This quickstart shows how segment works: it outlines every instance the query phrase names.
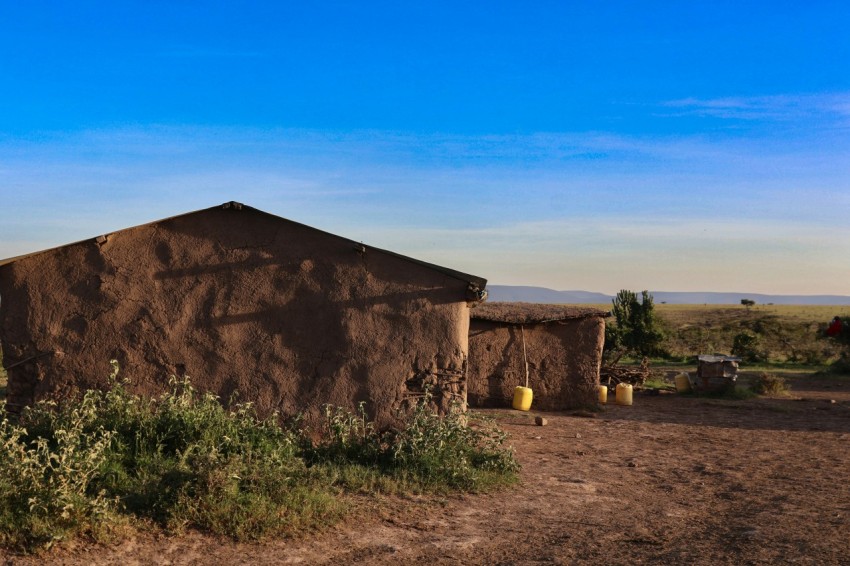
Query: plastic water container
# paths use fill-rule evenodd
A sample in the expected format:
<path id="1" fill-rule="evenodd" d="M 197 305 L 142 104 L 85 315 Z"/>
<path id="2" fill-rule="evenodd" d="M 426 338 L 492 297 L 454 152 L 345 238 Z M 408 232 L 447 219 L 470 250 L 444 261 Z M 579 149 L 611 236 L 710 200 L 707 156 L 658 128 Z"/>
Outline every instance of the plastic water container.
<path id="1" fill-rule="evenodd" d="M 522 411 L 528 411 L 531 407 L 533 395 L 532 389 L 527 387 L 517 386 L 514 392 L 513 403 L 512 405 L 514 409 Z"/>
<path id="2" fill-rule="evenodd" d="M 630 384 L 619 383 L 616 387 L 615 398 L 616 400 L 616 404 L 629 406 L 632 405 L 633 399 L 633 386 Z"/>
<path id="3" fill-rule="evenodd" d="M 598 399 L 599 403 L 603 404 L 607 403 L 608 392 L 608 388 L 604 385 L 600 385 L 598 391 Z"/>
<path id="4" fill-rule="evenodd" d="M 688 374 L 685 372 L 681 372 L 675 376 L 674 380 L 677 393 L 686 393 L 691 391 L 691 386 Z"/>

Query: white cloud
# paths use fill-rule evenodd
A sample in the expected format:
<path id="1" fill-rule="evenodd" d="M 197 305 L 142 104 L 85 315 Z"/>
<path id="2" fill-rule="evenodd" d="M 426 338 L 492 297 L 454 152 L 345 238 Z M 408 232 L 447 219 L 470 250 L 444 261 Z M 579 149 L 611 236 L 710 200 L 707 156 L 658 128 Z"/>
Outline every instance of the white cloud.
<path id="1" fill-rule="evenodd" d="M 850 141 L 843 133 L 803 132 L 790 137 L 626 136 L 607 133 L 545 133 L 509 136 L 410 135 L 396 132 L 335 133 L 304 131 L 155 126 L 40 136 L 28 139 L 0 138 L 0 258 L 30 252 L 234 199 L 343 236 L 485 276 L 497 283 L 522 283 L 605 291 L 624 287 L 686 290 L 744 288 L 754 292 L 847 293 L 835 287 L 850 279 L 844 259 L 849 256 L 846 216 L 850 205 Z M 745 107 L 740 100 L 714 103 L 719 108 Z"/>
<path id="2" fill-rule="evenodd" d="M 680 110 L 669 115 L 674 116 L 689 115 L 708 116 L 726 119 L 793 121 L 815 117 L 828 118 L 850 117 L 850 93 L 775 95 L 768 96 L 726 97 L 709 99 L 687 98 L 663 102 L 661 106 Z"/>

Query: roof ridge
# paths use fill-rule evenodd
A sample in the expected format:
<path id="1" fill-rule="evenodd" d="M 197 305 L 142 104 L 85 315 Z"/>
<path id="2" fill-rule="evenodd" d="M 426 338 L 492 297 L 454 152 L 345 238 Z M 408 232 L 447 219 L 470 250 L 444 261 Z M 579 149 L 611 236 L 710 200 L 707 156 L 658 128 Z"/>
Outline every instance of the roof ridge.
<path id="1" fill-rule="evenodd" d="M 145 223 L 124 228 L 96 236 L 29 253 L 0 260 L 0 267 L 28 258 L 82 244 L 90 242 L 102 244 L 110 235 L 155 225 L 175 219 L 218 209 L 241 211 L 249 211 L 262 214 L 314 231 L 348 242 L 364 251 L 370 250 L 389 255 L 442 273 L 453 278 L 470 283 L 470 291 L 478 292 L 483 291 L 487 283 L 486 279 L 449 268 L 420 260 L 391 251 L 357 242 L 345 237 L 264 211 L 236 201 L 228 201 L 222 204 L 179 214 Z"/>

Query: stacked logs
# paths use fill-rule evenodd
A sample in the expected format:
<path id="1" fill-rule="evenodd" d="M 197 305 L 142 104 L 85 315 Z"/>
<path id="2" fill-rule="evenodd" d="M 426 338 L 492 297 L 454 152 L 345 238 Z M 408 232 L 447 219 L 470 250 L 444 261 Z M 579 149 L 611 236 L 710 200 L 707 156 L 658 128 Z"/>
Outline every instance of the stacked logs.
<path id="1" fill-rule="evenodd" d="M 609 387 L 609 389 L 620 383 L 630 384 L 634 386 L 642 386 L 651 375 L 648 358 L 644 358 L 639 366 L 620 366 L 616 365 L 608 366 L 602 366 L 600 369 L 600 383 Z"/>

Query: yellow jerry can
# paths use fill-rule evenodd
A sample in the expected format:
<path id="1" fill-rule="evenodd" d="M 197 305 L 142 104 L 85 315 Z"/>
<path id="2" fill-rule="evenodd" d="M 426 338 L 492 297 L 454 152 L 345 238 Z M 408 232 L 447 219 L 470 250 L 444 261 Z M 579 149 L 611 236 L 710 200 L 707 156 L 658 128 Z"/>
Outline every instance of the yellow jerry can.
<path id="1" fill-rule="evenodd" d="M 619 383 L 616 387 L 616 404 L 629 406 L 632 405 L 633 399 L 633 386 L 630 384 Z"/>
<path id="2" fill-rule="evenodd" d="M 528 411 L 531 407 L 533 395 L 532 389 L 527 387 L 517 386 L 514 392 L 513 403 L 512 405 L 514 409 L 522 411 Z"/>

